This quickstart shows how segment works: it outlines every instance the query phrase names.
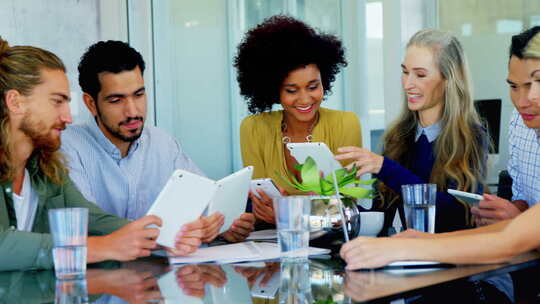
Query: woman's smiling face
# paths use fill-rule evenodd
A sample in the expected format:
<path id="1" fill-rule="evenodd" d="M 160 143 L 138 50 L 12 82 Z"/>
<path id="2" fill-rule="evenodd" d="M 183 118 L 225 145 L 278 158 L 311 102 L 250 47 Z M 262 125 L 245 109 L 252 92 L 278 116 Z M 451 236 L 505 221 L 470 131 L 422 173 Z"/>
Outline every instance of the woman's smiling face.
<path id="1" fill-rule="evenodd" d="M 314 120 L 324 96 L 324 91 L 319 68 L 314 64 L 310 64 L 291 71 L 283 81 L 280 90 L 280 101 L 283 108 L 289 117 L 299 122 L 309 122 Z"/>

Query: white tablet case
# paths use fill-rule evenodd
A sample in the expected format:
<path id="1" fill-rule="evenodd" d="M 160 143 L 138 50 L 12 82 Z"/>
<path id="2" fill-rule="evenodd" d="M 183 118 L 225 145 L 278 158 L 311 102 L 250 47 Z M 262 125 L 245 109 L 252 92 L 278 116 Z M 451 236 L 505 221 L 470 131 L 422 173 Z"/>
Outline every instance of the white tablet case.
<path id="1" fill-rule="evenodd" d="M 271 178 L 266 178 L 262 179 L 256 179 L 251 181 L 250 189 L 253 194 L 254 195 L 258 198 L 260 198 L 260 194 L 256 191 L 259 189 L 263 190 L 270 198 L 275 199 L 273 198 L 278 198 L 282 196 L 277 187 L 273 182 Z"/>
<path id="2" fill-rule="evenodd" d="M 342 165 L 335 159 L 333 154 L 324 142 L 314 142 L 312 143 L 288 143 L 287 146 L 292 156 L 300 163 L 304 163 L 308 156 L 311 156 L 315 161 L 319 170 L 323 172 L 325 176 L 332 173 L 334 171 L 342 168 Z"/>
<path id="3" fill-rule="evenodd" d="M 176 235 L 184 224 L 197 220 L 207 206 L 214 195 L 218 187 L 216 182 L 205 177 L 183 170 L 176 170 L 169 179 L 149 210 L 146 215 L 156 215 L 162 219 L 162 226 L 160 229 L 160 233 L 157 239 L 157 243 L 167 247 L 174 248 L 175 240 Z"/>
<path id="4" fill-rule="evenodd" d="M 217 182 L 218 186 L 213 199 L 210 203 L 208 211 L 208 215 L 211 215 L 215 212 L 219 212 L 225 216 L 224 224 L 218 233 L 222 233 L 229 229 L 234 220 L 238 218 L 245 211 L 251 179 L 253 172 L 253 166 L 248 166 L 222 179 Z"/>

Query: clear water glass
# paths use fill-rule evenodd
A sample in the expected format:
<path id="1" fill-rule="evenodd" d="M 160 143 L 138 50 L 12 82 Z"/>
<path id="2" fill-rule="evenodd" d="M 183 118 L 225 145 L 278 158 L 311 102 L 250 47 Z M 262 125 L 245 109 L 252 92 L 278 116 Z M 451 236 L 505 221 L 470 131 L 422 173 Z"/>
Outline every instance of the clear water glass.
<path id="1" fill-rule="evenodd" d="M 434 233 L 435 231 L 436 196 L 437 190 L 436 184 L 411 184 L 402 186 L 402 194 L 407 228 L 411 228 L 420 231 Z"/>
<path id="2" fill-rule="evenodd" d="M 292 303 L 297 304 L 310 304 L 314 302 L 311 287 L 309 264 L 309 259 L 299 259 L 293 260 L 287 259 L 281 261 L 281 277 L 279 293 L 279 304 L 288 304 Z"/>
<path id="3" fill-rule="evenodd" d="M 87 288 L 87 284 L 86 280 L 82 279 L 82 280 L 56 280 L 55 300 L 55 304 L 84 304 L 89 303 Z"/>
<path id="4" fill-rule="evenodd" d="M 87 250 L 88 208 L 61 208 L 59 209 L 51 209 L 48 214 L 50 230 L 53 240 L 53 256 L 56 278 L 61 279 L 70 280 L 84 278 L 86 273 Z"/>
<path id="5" fill-rule="evenodd" d="M 287 196 L 278 198 L 273 200 L 278 235 L 278 240 L 283 258 L 305 258 L 308 256 L 309 246 L 310 217 L 311 205 L 311 198 L 308 196 Z"/>

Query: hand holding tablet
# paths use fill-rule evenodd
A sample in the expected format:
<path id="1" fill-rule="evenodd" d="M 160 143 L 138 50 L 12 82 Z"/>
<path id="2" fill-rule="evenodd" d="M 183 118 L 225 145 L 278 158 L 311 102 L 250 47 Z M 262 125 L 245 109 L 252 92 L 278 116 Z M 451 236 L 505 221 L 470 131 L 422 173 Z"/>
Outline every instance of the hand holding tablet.
<path id="1" fill-rule="evenodd" d="M 474 207 L 478 206 L 479 202 L 485 198 L 482 195 L 466 192 L 456 190 L 452 189 L 448 189 L 448 193 L 466 202 L 470 205 Z"/>

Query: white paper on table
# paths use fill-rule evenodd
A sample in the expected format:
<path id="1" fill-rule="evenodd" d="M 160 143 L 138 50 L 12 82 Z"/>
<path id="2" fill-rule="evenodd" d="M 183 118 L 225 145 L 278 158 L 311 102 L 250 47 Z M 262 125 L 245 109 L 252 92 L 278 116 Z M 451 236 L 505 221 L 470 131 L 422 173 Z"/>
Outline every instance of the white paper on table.
<path id="1" fill-rule="evenodd" d="M 281 256 L 279 245 L 275 243 L 270 243 L 262 242 L 260 243 L 248 242 L 209 247 L 198 249 L 193 255 L 178 257 L 169 257 L 169 264 L 176 264 L 199 263 L 210 262 L 214 262 L 222 264 L 235 263 L 247 261 L 256 261 L 276 259 L 280 258 Z M 330 250 L 321 248 L 309 247 L 309 256 L 316 255 L 328 254 Z"/>
<path id="2" fill-rule="evenodd" d="M 185 264 L 194 263 L 217 262 L 228 259 L 234 259 L 241 257 L 247 260 L 252 258 L 256 258 L 260 256 L 259 249 L 254 242 L 244 242 L 240 243 L 200 248 L 192 254 L 185 256 L 169 257 L 169 264 Z"/>
<path id="3" fill-rule="evenodd" d="M 255 240 L 276 240 L 277 238 L 277 230 L 275 229 L 268 229 L 266 230 L 254 231 L 250 233 L 250 234 L 246 239 L 246 241 Z"/>

